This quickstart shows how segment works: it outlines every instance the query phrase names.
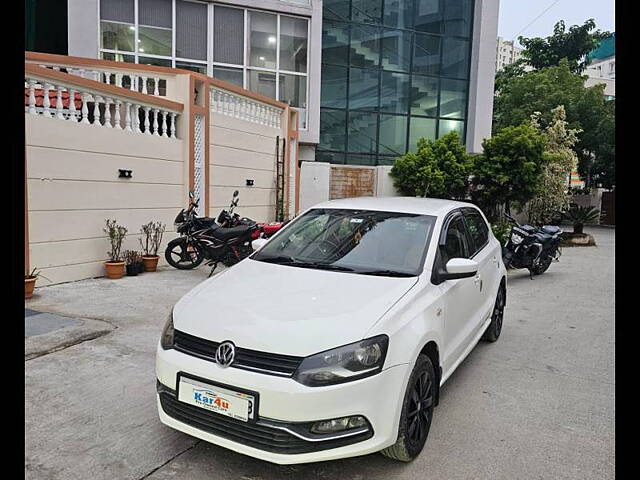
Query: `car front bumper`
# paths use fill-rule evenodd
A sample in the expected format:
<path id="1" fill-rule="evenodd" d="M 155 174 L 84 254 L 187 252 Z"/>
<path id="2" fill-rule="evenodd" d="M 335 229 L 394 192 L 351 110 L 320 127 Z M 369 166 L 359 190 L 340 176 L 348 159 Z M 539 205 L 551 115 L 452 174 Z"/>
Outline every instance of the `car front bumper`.
<path id="1" fill-rule="evenodd" d="M 157 405 L 161 421 L 170 427 L 217 445 L 260 459 L 280 464 L 306 463 L 368 454 L 390 446 L 396 442 L 403 395 L 410 371 L 410 365 L 400 365 L 389 368 L 374 376 L 338 385 L 322 387 L 307 387 L 291 379 L 251 372 L 235 368 L 222 368 L 214 363 L 173 350 L 163 350 L 158 344 L 156 360 L 156 372 L 158 383 Z M 228 386 L 256 392 L 259 396 L 257 422 L 247 424 L 179 402 L 174 398 L 179 372 Z M 312 439 L 314 435 L 291 436 L 288 426 L 360 414 L 367 419 L 371 427 L 369 433 L 337 438 L 340 432 L 325 440 Z M 279 444 L 264 443 L 265 439 Z M 306 453 L 281 453 L 300 451 Z"/>

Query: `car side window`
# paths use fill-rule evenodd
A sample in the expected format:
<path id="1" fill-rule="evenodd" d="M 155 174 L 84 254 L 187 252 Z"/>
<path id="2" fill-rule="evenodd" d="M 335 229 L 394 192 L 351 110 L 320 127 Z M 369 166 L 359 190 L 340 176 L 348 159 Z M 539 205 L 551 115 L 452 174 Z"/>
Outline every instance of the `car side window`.
<path id="1" fill-rule="evenodd" d="M 462 216 L 457 216 L 448 225 L 445 238 L 445 244 L 443 249 L 441 249 L 443 264 L 444 266 L 451 258 L 470 258 L 466 229 Z"/>
<path id="2" fill-rule="evenodd" d="M 470 210 L 465 210 L 464 214 L 466 221 L 469 233 L 474 245 L 472 249 L 474 255 L 476 253 L 487 244 L 489 237 L 488 227 L 482 216 L 477 211 L 469 209 Z"/>

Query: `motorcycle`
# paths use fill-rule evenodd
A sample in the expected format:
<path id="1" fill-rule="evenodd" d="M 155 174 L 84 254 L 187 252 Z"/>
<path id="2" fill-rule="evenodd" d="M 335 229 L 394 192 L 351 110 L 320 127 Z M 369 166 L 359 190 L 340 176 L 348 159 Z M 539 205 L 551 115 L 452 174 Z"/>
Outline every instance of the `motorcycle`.
<path id="1" fill-rule="evenodd" d="M 502 248 L 503 262 L 507 268 L 516 269 L 525 268 L 529 270 L 531 279 L 535 275 L 539 275 L 545 272 L 554 260 L 558 262 L 561 255 L 560 243 L 562 231 L 560 227 L 548 225 L 538 228 L 528 225 L 521 225 L 512 217 L 505 213 L 505 217 L 513 226 L 506 243 Z"/>
<path id="2" fill-rule="evenodd" d="M 250 255 L 254 251 L 250 242 L 260 237 L 267 238 L 272 235 L 284 225 L 280 222 L 273 222 L 269 224 L 258 223 L 246 217 L 241 217 L 233 211 L 238 204 L 238 190 L 233 193 L 232 201 L 228 210 L 223 209 L 217 218 L 203 217 L 197 217 L 196 212 L 198 205 L 199 199 L 194 199 L 193 192 L 189 192 L 190 202 L 187 210 L 182 209 L 174 221 L 176 231 L 181 236 L 169 242 L 165 251 L 165 258 L 169 264 L 175 268 L 183 270 L 197 268 L 205 259 L 212 268 L 209 277 L 213 274 L 219 262 L 227 266 L 231 266 Z"/>
<path id="3" fill-rule="evenodd" d="M 250 255 L 253 251 L 251 241 L 260 236 L 261 230 L 258 224 L 249 219 L 242 219 L 238 216 L 237 221 L 227 221 L 225 226 L 220 225 L 215 218 L 203 217 L 197 217 L 195 211 L 198 206 L 199 199 L 192 199 L 194 194 L 190 193 L 190 204 L 187 210 L 182 209 L 174 221 L 176 230 L 180 237 L 170 241 L 165 250 L 165 258 L 171 266 L 183 270 L 197 268 L 205 259 L 211 268 L 210 277 L 220 262 L 227 266 L 231 266 Z M 233 198 L 237 206 L 237 191 Z M 229 218 L 234 219 L 232 209 Z"/>

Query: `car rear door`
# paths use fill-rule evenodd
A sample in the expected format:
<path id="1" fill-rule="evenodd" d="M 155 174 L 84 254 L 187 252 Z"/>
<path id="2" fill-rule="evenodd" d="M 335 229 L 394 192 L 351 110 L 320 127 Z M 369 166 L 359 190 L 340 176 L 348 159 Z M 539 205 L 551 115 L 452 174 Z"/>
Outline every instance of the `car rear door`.
<path id="1" fill-rule="evenodd" d="M 480 212 L 473 208 L 463 208 L 462 210 L 472 246 L 470 258 L 476 261 L 479 265 L 476 284 L 478 291 L 480 301 L 478 314 L 475 320 L 477 326 L 483 323 L 492 310 L 498 285 L 500 246 L 498 242 L 491 242 L 491 236 L 489 232 L 489 227 Z"/>

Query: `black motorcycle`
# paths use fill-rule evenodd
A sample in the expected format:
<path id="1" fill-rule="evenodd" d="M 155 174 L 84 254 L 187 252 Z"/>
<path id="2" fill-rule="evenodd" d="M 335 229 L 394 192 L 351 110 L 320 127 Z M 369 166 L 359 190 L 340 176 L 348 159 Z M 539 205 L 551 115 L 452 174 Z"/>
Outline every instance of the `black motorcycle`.
<path id="1" fill-rule="evenodd" d="M 558 261 L 561 254 L 560 244 L 562 231 L 558 226 L 546 225 L 540 228 L 527 225 L 521 225 L 512 217 L 505 213 L 505 217 L 513 224 L 508 240 L 502 249 L 503 262 L 507 268 L 518 269 L 525 268 L 529 270 L 531 278 L 535 275 L 539 275 L 545 272 L 554 260 Z"/>
<path id="2" fill-rule="evenodd" d="M 231 266 L 250 255 L 253 251 L 251 241 L 259 235 L 260 227 L 250 219 L 234 217 L 233 208 L 238 203 L 236 190 L 229 213 L 224 209 L 218 218 L 223 225 L 219 224 L 215 218 L 203 217 L 197 217 L 195 211 L 198 206 L 199 199 L 194 199 L 190 192 L 190 204 L 187 210 L 182 209 L 175 219 L 176 230 L 180 237 L 170 241 L 165 251 L 165 258 L 170 265 L 181 270 L 192 269 L 200 265 L 206 259 L 208 265 L 212 266 L 211 275 L 220 262 L 227 266 Z"/>

